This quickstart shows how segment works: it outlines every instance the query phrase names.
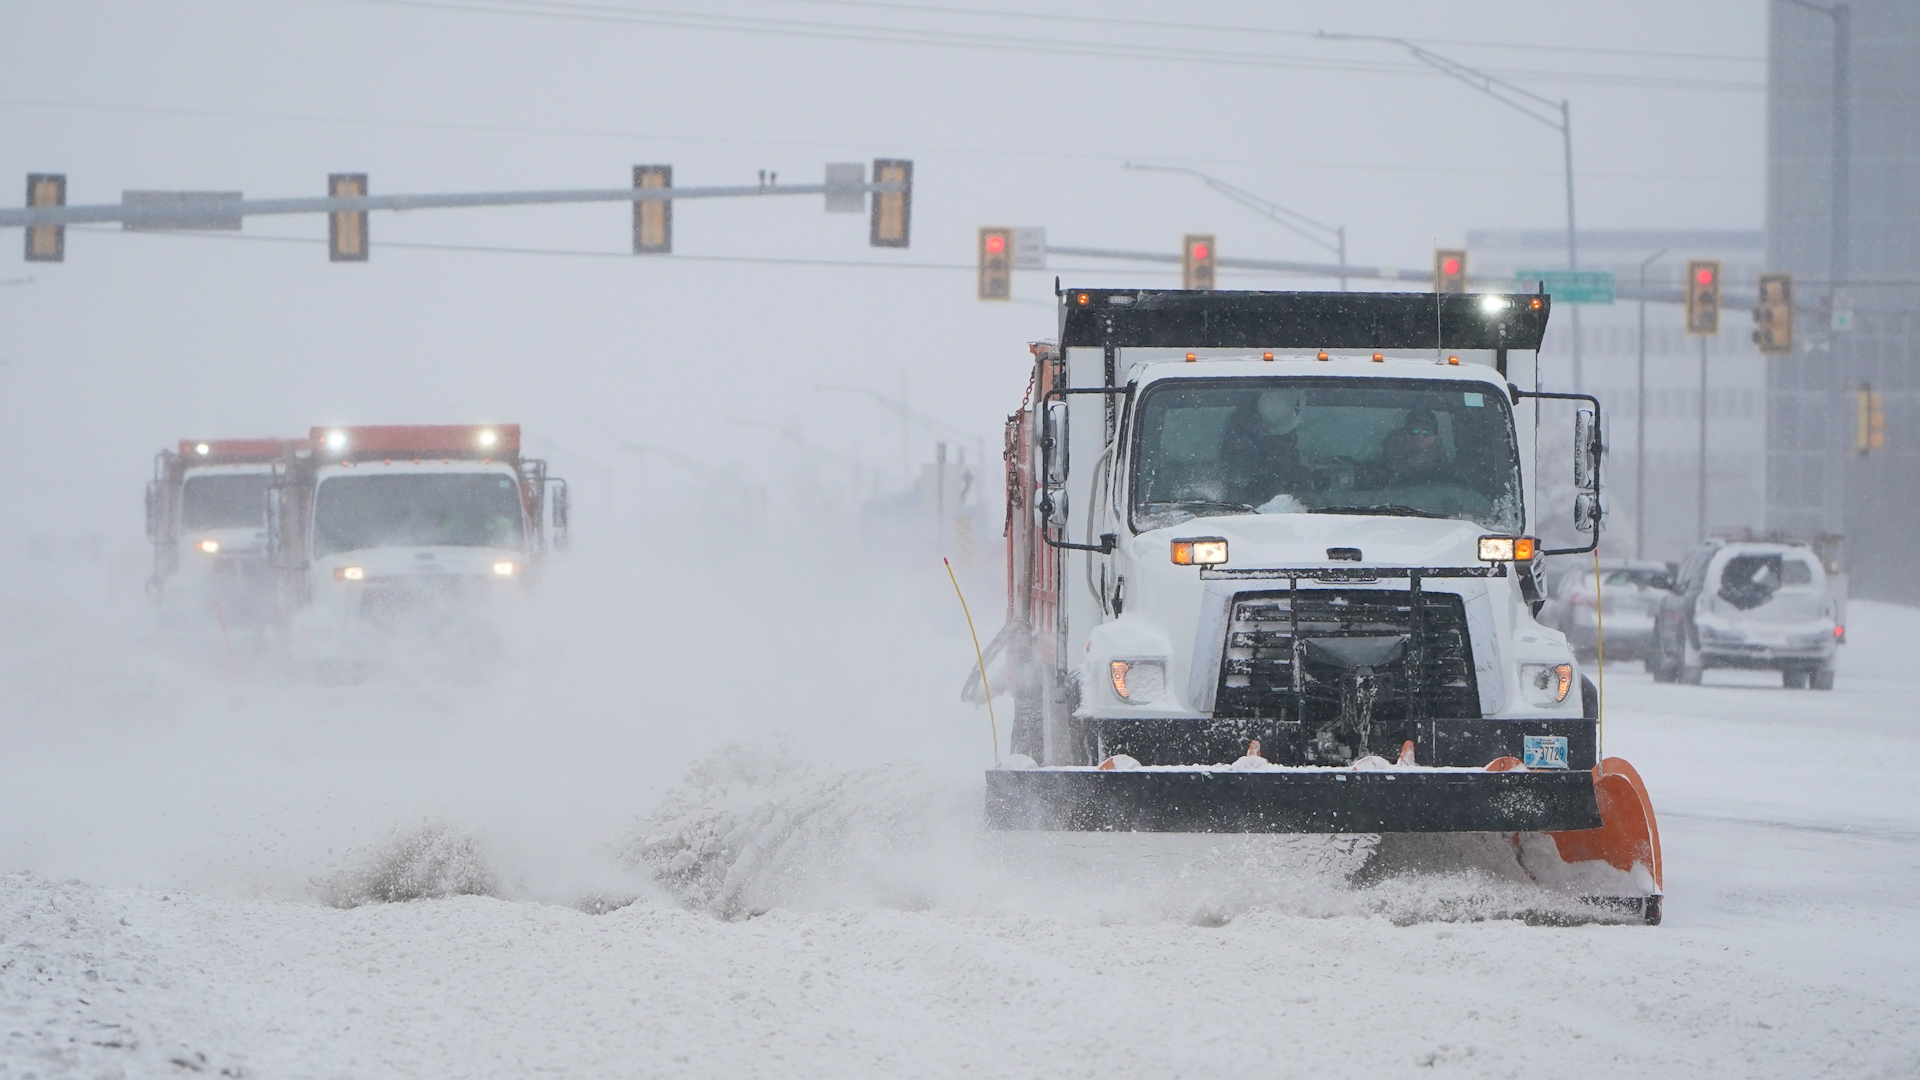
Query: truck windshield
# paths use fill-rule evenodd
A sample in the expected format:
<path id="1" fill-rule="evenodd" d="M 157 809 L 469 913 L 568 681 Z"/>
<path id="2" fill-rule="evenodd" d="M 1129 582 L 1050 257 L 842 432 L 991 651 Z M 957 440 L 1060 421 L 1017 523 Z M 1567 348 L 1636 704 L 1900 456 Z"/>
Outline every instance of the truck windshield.
<path id="1" fill-rule="evenodd" d="M 1353 513 L 1471 520 L 1497 532 L 1518 533 L 1523 526 L 1518 456 L 1505 397 L 1491 386 L 1440 380 L 1235 378 L 1165 380 L 1149 387 L 1138 410 L 1132 513 L 1136 529 L 1162 528 L 1199 516 L 1253 513 Z"/>
<path id="2" fill-rule="evenodd" d="M 191 476 L 184 481 L 181 498 L 181 527 L 188 530 L 263 527 L 265 523 L 270 474 L 256 473 Z"/>
<path id="3" fill-rule="evenodd" d="M 521 507 L 515 480 L 499 473 L 417 473 L 397 475 L 337 476 L 324 479 L 316 492 L 313 529 L 316 555 L 388 546 L 457 546 L 519 549 L 522 535 Z"/>

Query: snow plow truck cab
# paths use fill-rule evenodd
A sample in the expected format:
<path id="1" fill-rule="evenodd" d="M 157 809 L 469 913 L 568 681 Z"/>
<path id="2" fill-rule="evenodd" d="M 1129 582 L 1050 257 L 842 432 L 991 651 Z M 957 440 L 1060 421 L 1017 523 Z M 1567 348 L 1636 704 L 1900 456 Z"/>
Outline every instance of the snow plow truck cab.
<path id="1" fill-rule="evenodd" d="M 204 622 L 230 628 L 271 626 L 276 609 L 275 586 L 267 559 L 268 492 L 276 465 L 305 446 L 304 440 L 250 439 L 182 439 L 177 448 L 156 454 L 153 477 L 146 491 L 146 532 L 153 549 L 153 570 L 146 586 L 164 621 L 177 626 Z"/>
<path id="2" fill-rule="evenodd" d="M 1562 634 L 1537 623 L 1543 558 L 1592 554 L 1593 540 L 1550 550 L 1538 538 L 1539 478 L 1532 476 L 1535 406 L 1547 403 L 1574 431 L 1575 528 L 1593 537 L 1599 518 L 1599 403 L 1592 396 L 1526 392 L 1506 378 L 1509 353 L 1539 350 L 1551 303 L 1545 295 L 1082 290 L 1061 292 L 1058 342 L 1036 344 L 1029 398 L 1006 425 L 1009 583 L 1008 623 L 992 646 L 1000 687 L 1016 699 L 1010 755 L 986 777 L 990 828 L 1164 832 L 1507 833 L 1535 879 L 1581 880 L 1583 893 L 1656 922 L 1660 911 L 1660 852 L 1651 806 L 1632 767 L 1601 755 L 1598 696 Z"/>
<path id="3" fill-rule="evenodd" d="M 286 462 L 273 488 L 269 526 L 290 653 L 295 659 L 323 665 L 366 665 L 393 649 L 396 631 L 419 629 L 426 645 L 476 621 L 536 572 L 547 549 L 567 546 L 568 502 L 565 481 L 548 476 L 545 461 L 522 456 L 517 424 L 342 426 L 311 429 L 310 451 Z"/>

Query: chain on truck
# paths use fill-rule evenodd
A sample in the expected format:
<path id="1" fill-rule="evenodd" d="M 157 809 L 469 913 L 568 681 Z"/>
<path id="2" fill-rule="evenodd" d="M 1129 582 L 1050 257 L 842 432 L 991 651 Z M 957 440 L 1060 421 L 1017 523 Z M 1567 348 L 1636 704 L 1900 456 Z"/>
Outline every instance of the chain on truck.
<path id="1" fill-rule="evenodd" d="M 565 480 L 549 476 L 545 460 L 522 456 L 519 424 L 344 426 L 312 429 L 306 448 L 287 453 L 277 465 L 268 504 L 272 560 L 290 652 L 297 659 L 325 665 L 373 663 L 392 643 L 391 632 L 411 626 L 443 629 L 451 618 L 484 613 L 507 590 L 515 590 L 538 572 L 545 553 L 567 545 L 569 502 Z"/>
<path id="2" fill-rule="evenodd" d="M 1599 698 L 1561 633 L 1538 624 L 1540 559 L 1593 552 L 1599 529 L 1599 401 L 1589 396 L 1523 390 L 1506 377 L 1510 351 L 1538 352 L 1551 308 L 1547 295 L 1079 290 L 1061 291 L 1058 341 L 1036 344 L 1028 397 L 1006 426 L 1009 620 L 990 649 L 1017 709 L 1009 756 L 987 775 L 987 820 L 994 829 L 1504 835 L 1526 876 L 1655 923 L 1660 918 L 1661 870 L 1657 828 L 1644 786 L 1627 762 L 1601 756 Z M 1548 551 L 1538 538 L 1532 426 L 1514 423 L 1519 405 L 1573 410 L 1575 525 L 1587 542 Z"/>

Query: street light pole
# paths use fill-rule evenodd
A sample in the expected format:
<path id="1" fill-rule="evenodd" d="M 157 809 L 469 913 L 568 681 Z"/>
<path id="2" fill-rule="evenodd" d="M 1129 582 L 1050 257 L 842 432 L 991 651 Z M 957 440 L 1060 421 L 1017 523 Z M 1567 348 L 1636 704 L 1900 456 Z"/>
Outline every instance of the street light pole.
<path id="1" fill-rule="evenodd" d="M 1820 5 L 1806 0 L 1783 1 L 1829 17 L 1832 22 L 1832 137 L 1830 170 L 1828 310 L 1837 310 L 1843 299 L 1842 290 L 1850 274 L 1850 66 L 1851 12 L 1849 4 Z M 1847 331 L 1837 331 L 1830 326 L 1831 355 L 1828 408 L 1837 421 L 1828 456 L 1825 517 L 1829 533 L 1846 533 L 1846 501 L 1848 450 L 1846 417 L 1851 376 Z"/>
<path id="2" fill-rule="evenodd" d="M 1470 86 L 1562 134 L 1567 222 L 1567 254 L 1570 269 L 1578 269 L 1570 104 L 1565 98 L 1557 102 L 1496 77 L 1432 52 L 1404 39 L 1389 36 L 1340 34 L 1321 31 L 1317 36 L 1330 40 L 1385 42 L 1404 48 L 1416 59 Z M 1572 345 L 1573 379 L 1576 392 L 1582 388 L 1582 372 L 1579 307 L 1573 306 Z"/>
<path id="3" fill-rule="evenodd" d="M 1231 184 L 1190 168 L 1141 164 L 1125 162 L 1122 167 L 1132 170 L 1184 173 L 1200 179 L 1209 187 L 1270 219 L 1307 240 L 1335 253 L 1338 259 L 1341 290 L 1346 292 L 1348 285 L 1345 226 L 1329 226 Z M 1303 225 L 1320 233 L 1309 232 Z"/>
<path id="4" fill-rule="evenodd" d="M 1645 559 L 1646 488 L 1646 344 L 1646 278 L 1648 267 L 1656 260 L 1665 255 L 1668 249 L 1664 248 L 1639 263 L 1640 298 L 1638 302 L 1638 341 L 1636 439 L 1636 473 L 1635 558 Z"/>

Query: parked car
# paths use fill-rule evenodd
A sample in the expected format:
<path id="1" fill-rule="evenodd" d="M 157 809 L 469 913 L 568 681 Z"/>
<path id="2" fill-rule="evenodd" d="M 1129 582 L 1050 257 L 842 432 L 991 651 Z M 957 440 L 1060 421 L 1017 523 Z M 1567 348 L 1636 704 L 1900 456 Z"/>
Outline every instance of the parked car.
<path id="1" fill-rule="evenodd" d="M 1708 668 L 1779 669 L 1784 687 L 1831 690 L 1834 679 L 1834 658 L 1839 638 L 1838 603 L 1819 557 L 1803 543 L 1710 541 L 1682 563 L 1674 591 L 1666 596 L 1657 612 L 1654 647 L 1646 665 L 1657 680 L 1697 684 Z"/>
<path id="2" fill-rule="evenodd" d="M 1650 655 L 1656 611 L 1672 586 L 1676 568 L 1670 564 L 1646 561 L 1602 561 L 1597 573 L 1591 563 L 1572 566 L 1551 579 L 1539 621 L 1564 633 L 1578 656 L 1585 661 L 1600 656 L 1601 635 L 1604 631 L 1604 656 L 1609 659 L 1644 659 Z"/>

